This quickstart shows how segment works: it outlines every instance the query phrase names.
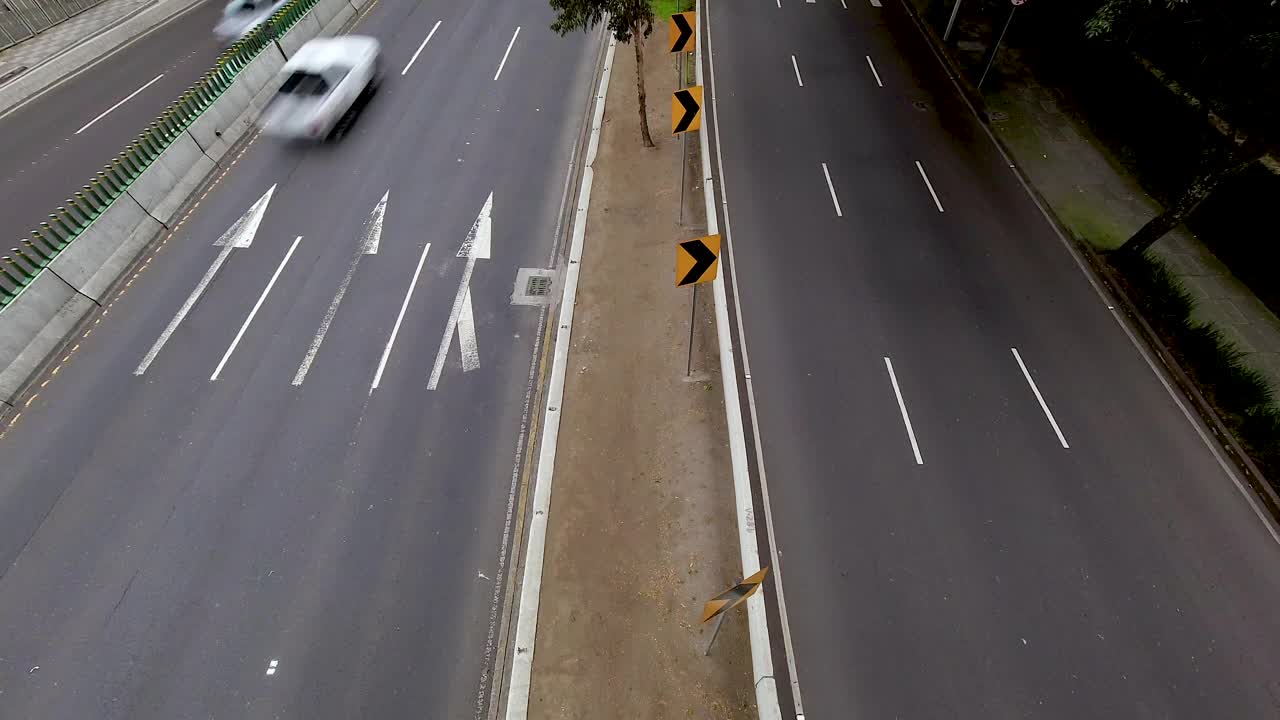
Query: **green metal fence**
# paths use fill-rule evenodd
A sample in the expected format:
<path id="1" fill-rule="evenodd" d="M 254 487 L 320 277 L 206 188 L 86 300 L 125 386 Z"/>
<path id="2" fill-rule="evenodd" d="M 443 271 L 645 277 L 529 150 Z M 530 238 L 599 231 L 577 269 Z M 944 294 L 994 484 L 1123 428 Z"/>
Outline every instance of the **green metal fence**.
<path id="1" fill-rule="evenodd" d="M 122 194 L 162 152 L 229 88 L 238 74 L 267 47 L 290 29 L 317 4 L 318 0 L 292 0 L 251 33 L 222 53 L 216 61 L 214 67 L 164 110 L 136 139 L 52 214 L 5 256 L 0 256 L 0 310 L 14 300 L 22 290 Z"/>

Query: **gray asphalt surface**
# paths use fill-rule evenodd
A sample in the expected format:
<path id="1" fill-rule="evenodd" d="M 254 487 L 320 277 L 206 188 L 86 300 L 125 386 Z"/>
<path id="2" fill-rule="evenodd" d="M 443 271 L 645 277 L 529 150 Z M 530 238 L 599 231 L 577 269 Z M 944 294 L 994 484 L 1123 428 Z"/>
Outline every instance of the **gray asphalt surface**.
<path id="1" fill-rule="evenodd" d="M 865 0 L 739 4 L 710 0 L 714 78 L 736 280 L 805 718 L 1259 718 L 1280 716 L 1280 548 L 1098 295 L 957 95 L 897 0 L 875 7 Z M 1064 449 L 1011 350 L 1016 347 L 1069 445 Z M 924 462 L 917 463 L 884 358 L 891 362 Z M 915 162 L 921 162 L 946 212 L 939 212 Z M 826 163 L 840 207 L 838 216 L 821 164 Z"/>
<path id="2" fill-rule="evenodd" d="M 0 442 L 0 718 L 475 718 L 486 705 L 496 595 L 511 555 L 504 534 L 542 310 L 509 304 L 517 269 L 549 265 L 571 152 L 581 126 L 599 46 L 597 35 L 559 38 L 547 29 L 553 17 L 545 4 L 381 0 L 356 30 L 382 40 L 387 81 L 345 138 L 334 146 L 302 149 L 259 137 L 112 307 Z M 478 260 L 471 285 L 480 367 L 464 374 L 456 337 L 437 390 L 426 388 L 466 263 L 456 254 L 490 191 L 494 194 L 492 260 Z M 212 243 L 274 183 L 277 187 L 253 246 L 236 251 L 145 374 L 133 372 L 220 251 Z M 290 385 L 355 255 L 369 212 L 388 189 L 390 197 L 378 254 L 363 257 L 303 385 Z M 209 378 L 298 235 L 302 238 L 217 381 Z M 377 391 L 370 386 L 426 243 L 431 246 Z M 437 20 L 443 24 L 407 75 L 399 73 Z M 499 79 L 494 75 L 517 26 L 522 28 Z"/>
<path id="3" fill-rule="evenodd" d="M 223 48 L 211 32 L 225 3 L 207 0 L 28 103 L 0 117 L 0 225 L 8 230 L 11 240 L 25 236 L 111 160 L 174 100 L 208 70 Z M 162 74 L 162 78 L 78 134 L 87 124 Z"/>

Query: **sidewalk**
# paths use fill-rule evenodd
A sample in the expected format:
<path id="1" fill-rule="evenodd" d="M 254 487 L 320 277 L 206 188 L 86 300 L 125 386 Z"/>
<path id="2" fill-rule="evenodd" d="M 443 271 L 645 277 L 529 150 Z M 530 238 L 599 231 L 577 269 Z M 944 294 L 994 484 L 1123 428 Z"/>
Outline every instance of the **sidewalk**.
<path id="1" fill-rule="evenodd" d="M 1061 90 L 1041 84 L 1023 59 L 1018 46 L 1003 44 L 982 94 L 991 128 L 1065 227 L 1100 251 L 1115 248 L 1162 209 L 1071 107 Z M 1280 395 L 1280 319 L 1188 229 L 1180 226 L 1154 245 L 1151 252 L 1172 271 L 1195 299 L 1194 320 L 1215 326 L 1244 353 L 1245 364 L 1261 373 Z M 985 62 L 992 31 L 990 13 L 961 13 L 948 54 L 971 82 Z M 931 0 L 905 0 L 915 11 L 937 23 L 946 23 L 945 7 Z M 941 36 L 940 26 L 933 25 L 931 30 Z"/>
<path id="2" fill-rule="evenodd" d="M 150 6 L 167 0 L 105 0 L 98 5 L 68 19 L 31 38 L 0 51 L 0 77 L 20 68 L 30 70 L 103 30 L 119 23 Z"/>
<path id="3" fill-rule="evenodd" d="M 1072 113 L 1056 90 L 1040 85 L 1023 64 L 1016 49 L 1007 48 L 996 65 L 1001 79 L 985 97 L 991 126 L 1056 214 L 1072 231 L 1101 250 L 1117 247 L 1160 210 L 1160 206 Z M 1215 325 L 1245 353 L 1247 363 L 1265 375 L 1275 389 L 1280 390 L 1280 320 L 1228 268 L 1185 227 L 1179 227 L 1153 246 L 1153 253 L 1174 272 L 1196 299 L 1195 319 Z"/>
<path id="4" fill-rule="evenodd" d="M 594 181 L 572 338 L 548 532 L 529 713 L 533 720 L 594 718 L 743 720 L 756 717 L 746 619 L 740 609 L 727 619 L 710 657 L 703 656 L 713 623 L 698 624 L 703 603 L 741 578 L 711 292 L 698 292 L 693 382 L 685 377 L 692 289 L 674 287 L 675 242 L 702 234 L 701 188 L 692 185 L 699 172 L 688 172 L 686 227 L 680 224 L 681 140 L 668 134 L 669 98 L 676 86 L 674 65 L 664 46 L 665 34 L 654 32 L 646 46 L 649 117 L 657 150 L 644 150 L 639 137 L 633 48 L 617 47 Z M 696 137 L 687 144 L 696 158 Z"/>

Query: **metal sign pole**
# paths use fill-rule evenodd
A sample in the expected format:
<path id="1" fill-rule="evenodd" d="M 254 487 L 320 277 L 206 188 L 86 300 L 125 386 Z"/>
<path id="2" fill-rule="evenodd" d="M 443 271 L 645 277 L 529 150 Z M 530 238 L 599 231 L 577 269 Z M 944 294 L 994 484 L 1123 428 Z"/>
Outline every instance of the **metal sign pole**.
<path id="1" fill-rule="evenodd" d="M 691 377 L 694 335 L 696 318 L 696 309 L 698 285 L 696 283 L 693 289 L 689 332 L 688 355 L 686 377 Z"/>
<path id="2" fill-rule="evenodd" d="M 945 30 L 942 38 L 944 42 L 947 42 L 955 24 L 962 1 L 963 0 L 956 0 L 951 13 L 950 18 Z"/>
<path id="3" fill-rule="evenodd" d="M 722 625 L 729 612 L 724 612 L 720 614 L 716 624 L 710 641 L 704 654 L 704 657 L 709 655 L 720 631 Z"/>
<path id="4" fill-rule="evenodd" d="M 1007 20 L 994 48 L 993 49 L 985 69 L 977 84 L 977 89 L 981 89 L 983 83 L 993 65 L 1002 43 L 1011 23 L 1018 6 L 1020 3 L 1015 2 L 1012 7 Z"/>

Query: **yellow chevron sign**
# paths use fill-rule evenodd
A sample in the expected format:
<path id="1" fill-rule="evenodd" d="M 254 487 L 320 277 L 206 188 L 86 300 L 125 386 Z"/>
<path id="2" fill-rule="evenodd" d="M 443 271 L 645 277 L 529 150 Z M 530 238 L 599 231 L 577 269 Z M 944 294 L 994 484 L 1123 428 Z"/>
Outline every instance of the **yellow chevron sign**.
<path id="1" fill-rule="evenodd" d="M 735 607 L 743 602 L 758 590 L 769 570 L 767 566 L 705 604 L 701 622 L 705 622 Z"/>

